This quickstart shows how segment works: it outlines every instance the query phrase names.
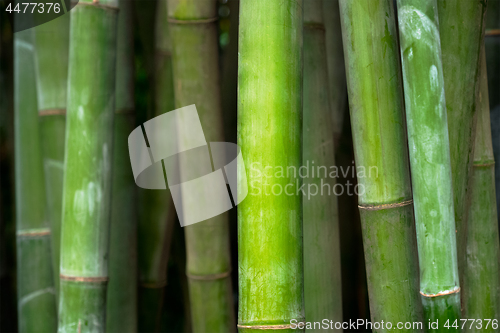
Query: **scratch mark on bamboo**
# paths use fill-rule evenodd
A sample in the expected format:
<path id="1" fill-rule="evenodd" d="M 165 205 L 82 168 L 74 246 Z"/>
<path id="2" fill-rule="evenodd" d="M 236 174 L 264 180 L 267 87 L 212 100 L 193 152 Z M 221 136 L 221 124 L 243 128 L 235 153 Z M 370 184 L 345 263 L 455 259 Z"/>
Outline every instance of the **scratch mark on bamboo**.
<path id="1" fill-rule="evenodd" d="M 291 324 L 287 324 L 267 325 L 239 325 L 238 323 L 237 327 L 241 329 L 248 329 L 269 330 L 277 330 L 288 329 L 292 329 L 292 325 Z M 295 328 L 299 326 L 300 325 L 305 325 L 304 319 L 302 319 L 295 324 L 294 323 Z"/>
<path id="2" fill-rule="evenodd" d="M 448 295 L 460 292 L 460 287 L 458 287 L 452 290 L 440 292 L 436 294 L 426 294 L 421 291 L 420 292 L 421 295 L 425 297 L 431 298 L 436 297 Z"/>
<path id="3" fill-rule="evenodd" d="M 388 209 L 397 207 L 401 207 L 409 205 L 413 203 L 413 201 L 412 199 L 397 203 L 386 204 L 374 205 L 359 205 L 357 206 L 361 209 L 370 210 L 377 210 Z"/>
<path id="4" fill-rule="evenodd" d="M 60 279 L 62 280 L 80 282 L 99 283 L 107 283 L 109 279 L 107 278 L 109 277 L 87 277 L 75 276 L 71 276 L 60 274 Z"/>
<path id="5" fill-rule="evenodd" d="M 43 116 L 60 115 L 66 115 L 66 109 L 45 109 L 43 110 L 39 110 L 39 116 Z"/>
<path id="6" fill-rule="evenodd" d="M 46 236 L 51 234 L 51 232 L 49 228 L 42 228 L 40 229 L 30 229 L 18 230 L 16 234 L 17 234 L 18 237 L 35 237 Z"/>
<path id="7" fill-rule="evenodd" d="M 38 290 L 28 294 L 20 299 L 19 302 L 19 307 L 21 308 L 27 303 L 36 298 L 40 296 L 48 293 L 53 294 L 55 294 L 55 291 L 53 287 L 49 287 L 44 289 Z"/>

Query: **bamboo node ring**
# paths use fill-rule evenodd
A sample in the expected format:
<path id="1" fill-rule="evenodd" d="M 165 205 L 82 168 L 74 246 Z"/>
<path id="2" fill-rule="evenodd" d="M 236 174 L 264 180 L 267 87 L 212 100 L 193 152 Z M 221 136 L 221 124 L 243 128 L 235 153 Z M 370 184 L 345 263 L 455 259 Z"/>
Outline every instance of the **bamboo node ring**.
<path id="1" fill-rule="evenodd" d="M 78 1 L 79 2 L 72 1 L 73 7 L 76 5 L 79 5 L 90 6 L 105 9 L 116 11 L 119 11 L 119 7 L 117 6 L 101 4 L 99 1 L 93 0 L 92 2 L 88 2 Z"/>
<path id="2" fill-rule="evenodd" d="M 485 31 L 485 37 L 495 37 L 500 36 L 500 29 L 489 29 Z"/>
<path id="3" fill-rule="evenodd" d="M 476 167 L 485 167 L 495 165 L 495 161 L 491 161 L 493 162 L 481 163 L 476 163 L 478 164 L 474 163 L 473 166 Z"/>
<path id="4" fill-rule="evenodd" d="M 361 209 L 370 210 L 380 210 L 393 208 L 406 206 L 412 204 L 413 202 L 413 200 L 412 199 L 397 203 L 386 204 L 376 205 L 359 205 L 357 206 Z"/>
<path id="5" fill-rule="evenodd" d="M 238 324 L 236 328 L 247 329 L 270 330 L 272 330 L 292 329 L 292 325 L 290 324 L 285 324 L 265 325 L 242 325 Z M 305 325 L 304 319 L 299 320 L 294 326 L 303 325 Z"/>
<path id="6" fill-rule="evenodd" d="M 215 22 L 219 19 L 219 17 L 215 17 L 206 19 L 184 20 L 180 20 L 172 18 L 169 17 L 167 20 L 169 23 L 178 24 L 205 24 Z"/>
<path id="7" fill-rule="evenodd" d="M 448 295 L 460 292 L 460 287 L 457 288 L 453 290 L 449 291 L 440 292 L 436 294 L 426 294 L 421 291 L 420 292 L 421 295 L 425 297 L 431 298 L 436 297 Z"/>
<path id="8" fill-rule="evenodd" d="M 221 273 L 216 274 L 202 275 L 196 275 L 190 274 L 187 272 L 186 271 L 186 275 L 189 279 L 196 280 L 203 280 L 207 281 L 214 280 L 222 279 L 227 277 L 230 276 L 231 272 L 231 270 L 229 270 L 229 271 Z"/>
<path id="9" fill-rule="evenodd" d="M 16 232 L 16 235 L 19 237 L 34 237 L 47 236 L 51 234 L 51 230 L 48 228 L 42 228 L 40 229 L 30 229 L 20 230 Z"/>
<path id="10" fill-rule="evenodd" d="M 60 115 L 66 115 L 66 109 L 45 109 L 43 110 L 39 110 L 38 114 L 40 115 L 38 116 L 43 116 Z"/>
<path id="11" fill-rule="evenodd" d="M 85 277 L 75 276 L 71 276 L 60 274 L 60 279 L 62 280 L 80 282 L 99 283 L 107 283 L 109 279 L 107 278 L 109 277 Z"/>

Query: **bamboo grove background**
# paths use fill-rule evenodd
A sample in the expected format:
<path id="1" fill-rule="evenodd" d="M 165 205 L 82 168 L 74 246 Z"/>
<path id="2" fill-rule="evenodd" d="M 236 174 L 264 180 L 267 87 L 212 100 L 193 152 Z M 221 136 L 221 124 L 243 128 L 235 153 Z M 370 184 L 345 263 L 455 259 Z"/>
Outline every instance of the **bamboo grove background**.
<path id="1" fill-rule="evenodd" d="M 98 6 L 80 5 L 60 18 L 30 30 L 13 34 L 14 23 L 5 11 L 9 1 L 0 3 L 0 332 L 235 332 L 253 332 L 269 325 L 284 325 L 291 319 L 318 321 L 323 320 L 419 321 L 470 318 L 500 319 L 500 270 L 498 238 L 500 192 L 500 136 L 500 0 L 305 0 L 301 1 L 221 0 L 101 0 Z M 345 186 L 362 184 L 369 190 L 363 195 L 322 196 L 309 200 L 285 196 L 273 201 L 250 195 L 238 208 L 195 226 L 180 228 L 169 192 L 138 189 L 133 181 L 126 138 L 135 127 L 158 115 L 189 104 L 196 104 L 209 141 L 238 142 L 247 165 L 255 161 L 267 165 L 300 165 L 311 160 L 323 165 L 378 167 L 379 178 L 358 178 L 351 172 L 332 181 Z M 68 214 L 80 208 L 72 201 L 80 187 L 100 183 L 106 195 L 91 198 L 94 215 Z M 284 151 L 270 144 L 277 133 L 267 130 L 271 118 L 282 136 L 293 137 Z M 258 213 L 253 207 L 265 207 L 267 228 L 251 229 Z M 99 155 L 102 143 L 113 149 L 109 156 Z M 33 301 L 25 301 L 35 290 L 44 293 Z M 94 221 L 91 228 L 82 228 L 79 219 Z M 84 118 L 79 115 L 79 105 L 87 105 Z M 304 183 L 319 184 L 319 179 L 307 178 Z M 288 269 L 284 273 L 280 266 L 284 260 Z M 430 22 L 418 19 L 423 12 Z M 286 212 L 286 225 L 280 218 Z"/>

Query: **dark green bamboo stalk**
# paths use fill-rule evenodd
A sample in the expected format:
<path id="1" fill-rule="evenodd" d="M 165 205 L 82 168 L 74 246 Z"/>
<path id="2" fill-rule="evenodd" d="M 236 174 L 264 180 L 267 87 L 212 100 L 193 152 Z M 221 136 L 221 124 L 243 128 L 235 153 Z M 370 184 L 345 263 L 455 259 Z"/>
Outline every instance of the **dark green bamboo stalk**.
<path id="1" fill-rule="evenodd" d="M 393 6 L 391 0 L 373 1 L 360 1 L 340 0 L 342 29 L 355 157 L 357 170 L 359 202 L 371 313 L 372 321 L 411 322 L 422 321 L 421 305 L 418 293 L 418 270 L 412 200 L 406 141 L 401 75 L 398 58 L 398 48 Z M 413 327 L 407 332 L 419 332 L 422 328 Z"/>
<path id="2" fill-rule="evenodd" d="M 138 228 L 139 287 L 139 332 L 155 332 L 159 330 L 160 318 L 163 306 L 164 292 L 167 281 L 167 266 L 171 244 L 173 227 L 176 220 L 175 211 L 169 190 L 151 190 L 139 189 L 140 198 L 139 205 L 140 218 Z M 153 116 L 157 116 L 175 109 L 174 92 L 172 74 L 171 45 L 167 19 L 167 1 L 161 0 L 157 2 L 155 48 L 154 95 L 155 103 Z"/>
<path id="3" fill-rule="evenodd" d="M 45 202 L 45 189 L 41 149 L 39 138 L 39 125 L 37 113 L 37 103 L 34 58 L 34 47 L 32 41 L 32 30 L 25 30 L 14 35 L 14 94 L 15 112 L 14 116 L 15 152 L 16 215 L 17 247 L 17 279 L 19 332 L 55 332 L 57 328 L 57 316 L 51 257 L 50 230 L 47 221 Z"/>
<path id="4" fill-rule="evenodd" d="M 52 238 L 52 250 L 54 275 L 57 297 L 59 288 L 60 238 L 64 165 L 65 121 L 66 115 L 68 63 L 69 43 L 69 21 L 70 15 L 63 15 L 58 18 L 39 26 L 34 29 L 35 41 L 35 53 L 37 76 L 38 108 L 40 117 L 42 152 L 45 176 L 47 209 Z"/>
<path id="5" fill-rule="evenodd" d="M 337 197 L 334 193 L 335 179 L 328 176 L 328 170 L 335 165 L 334 148 L 334 142 L 331 133 L 332 124 L 331 120 L 332 116 L 329 105 L 328 72 L 324 72 L 327 64 L 323 15 L 323 3 L 330 0 L 306 0 L 304 4 L 304 57 L 303 110 L 303 165 L 310 165 L 314 162 L 316 167 L 326 168 L 323 175 L 320 170 L 315 176 L 304 180 L 305 187 L 316 195 L 303 197 L 304 267 L 304 297 L 306 322 L 320 322 L 326 318 L 338 322 L 342 322 L 342 305 L 340 255 L 340 243 L 338 217 Z M 321 328 L 306 330 L 312 332 L 321 332 Z M 330 331 L 341 332 L 341 329 Z"/>
<path id="6" fill-rule="evenodd" d="M 119 5 L 117 41 L 116 68 L 115 116 L 114 127 L 113 163 L 110 240 L 109 259 L 109 281 L 107 293 L 106 332 L 115 332 L 120 333 L 137 331 L 137 223 L 136 188 L 130 163 L 128 148 L 128 136 L 136 126 L 135 122 L 134 91 L 133 4 L 131 0 L 120 0 Z"/>
<path id="7" fill-rule="evenodd" d="M 207 142 L 224 142 L 222 114 L 220 101 L 218 43 L 216 19 L 217 11 L 217 1 L 213 0 L 208 1 L 168 0 L 168 15 L 173 51 L 172 59 L 175 94 L 175 104 L 177 108 L 192 104 L 196 105 Z M 234 332 L 236 327 L 234 317 L 232 294 L 228 215 L 226 213 L 207 220 L 184 228 L 187 254 L 186 273 L 188 281 L 193 332 Z"/>
<path id="8" fill-rule="evenodd" d="M 486 2 L 482 0 L 464 0 L 452 2 L 444 0 L 438 0 L 439 23 L 444 81 L 446 94 L 446 102 L 452 174 L 455 215 L 455 222 L 457 234 L 458 261 L 460 276 L 460 284 L 464 289 L 463 270 L 465 266 L 467 225 L 467 217 L 470 198 L 470 174 L 472 167 L 476 112 L 475 103 L 478 87 L 480 49 L 484 38 L 484 20 L 486 8 Z"/>
<path id="9" fill-rule="evenodd" d="M 420 269 L 420 288 L 425 318 L 433 322 L 439 320 L 441 326 L 449 319 L 449 324 L 460 318 L 460 284 L 459 284 L 452 181 L 448 129 L 445 100 L 445 87 L 441 54 L 438 18 L 438 9 L 436 0 L 398 0 L 398 13 L 406 108 L 410 160 Z M 442 328 L 431 331 L 441 332 Z"/>
<path id="10" fill-rule="evenodd" d="M 464 292 L 464 318 L 479 318 L 488 319 L 499 318 L 500 312 L 500 251 L 496 203 L 494 166 L 495 167 L 492 145 L 486 64 L 486 59 L 483 46 L 479 94 L 477 100 L 478 117 L 475 144 L 472 177 L 470 210 L 468 221 L 467 250 L 467 266 L 465 272 L 465 282 L 468 287 Z M 491 324 L 486 328 L 487 323 L 485 320 L 484 325 L 466 325 L 467 332 L 498 332 Z"/>
<path id="11" fill-rule="evenodd" d="M 238 97 L 238 141 L 247 170 L 248 196 L 238 206 L 239 313 L 238 322 L 239 332 L 260 332 L 264 329 L 274 329 L 283 328 L 283 332 L 297 332 L 303 329 L 294 330 L 295 324 L 303 322 L 305 314 L 303 292 L 304 285 L 303 273 L 302 195 L 299 189 L 303 181 L 293 172 L 285 172 L 283 177 L 274 177 L 274 172 L 264 172 L 264 167 L 298 170 L 302 163 L 302 62 L 303 16 L 302 1 L 258 0 L 241 0 L 240 6 Z M 273 187 L 278 195 L 271 194 Z"/>
<path id="12" fill-rule="evenodd" d="M 79 2 L 71 12 L 68 89 L 68 105 L 65 156 L 65 168 L 63 198 L 63 211 L 61 236 L 61 256 L 59 316 L 59 332 L 104 332 L 106 328 L 106 295 L 108 276 L 108 256 L 111 203 L 111 177 L 113 142 L 113 121 L 115 108 L 116 36 L 118 5 L 117 0 L 110 0 L 99 2 L 85 0 Z"/>
<path id="13" fill-rule="evenodd" d="M 344 58 L 342 43 L 342 34 L 340 20 L 339 0 L 325 0 L 323 3 L 324 23 L 326 30 L 326 46 L 329 90 L 330 106 L 332 117 L 334 141 L 335 147 L 338 147 L 342 131 L 347 102 L 347 91 Z"/>

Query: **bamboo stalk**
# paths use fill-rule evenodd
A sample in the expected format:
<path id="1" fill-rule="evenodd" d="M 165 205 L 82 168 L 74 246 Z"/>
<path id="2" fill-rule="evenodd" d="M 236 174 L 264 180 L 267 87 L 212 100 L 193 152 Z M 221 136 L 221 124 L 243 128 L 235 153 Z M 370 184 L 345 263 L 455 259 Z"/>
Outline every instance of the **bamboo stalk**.
<path id="1" fill-rule="evenodd" d="M 330 107 L 331 108 L 334 140 L 335 147 L 338 148 L 344 122 L 344 115 L 346 114 L 347 98 L 347 89 L 345 71 L 344 57 L 342 43 L 342 34 L 340 20 L 339 0 L 325 0 L 323 3 L 324 23 L 326 31 L 326 47 L 329 89 Z"/>
<path id="2" fill-rule="evenodd" d="M 173 228 L 176 218 L 170 191 L 160 190 L 150 190 L 140 189 L 140 216 L 138 230 L 139 284 L 139 332 L 157 332 L 159 329 L 165 289 L 167 282 L 167 266 L 171 245 Z M 155 60 L 154 87 L 154 117 L 175 109 L 173 81 L 172 74 L 171 45 L 167 19 L 167 1 L 157 1 L 156 22 Z"/>
<path id="3" fill-rule="evenodd" d="M 283 177 L 274 177 L 274 172 L 267 172 L 269 178 L 264 175 L 264 167 L 298 170 L 302 164 L 302 61 L 303 19 L 302 1 L 256 0 L 241 0 L 240 6 L 238 97 L 238 141 L 247 170 L 248 196 L 238 206 L 239 313 L 238 324 L 239 332 L 260 332 L 264 329 L 283 329 L 283 332 L 301 331 L 292 329 L 296 324 L 304 321 L 303 273 L 302 194 L 297 190 L 303 181 L 292 172 L 285 172 Z M 273 186 L 279 195 L 270 193 Z M 289 190 L 290 195 L 278 191 Z"/>
<path id="4" fill-rule="evenodd" d="M 406 141 L 401 75 L 398 58 L 398 45 L 392 0 L 374 1 L 356 1 L 340 0 L 341 19 L 351 118 L 358 183 L 358 192 L 369 296 L 372 321 L 411 322 L 421 321 L 421 304 L 418 295 L 418 271 L 412 201 Z M 413 327 L 412 332 L 419 331 L 418 327 Z"/>
<path id="5" fill-rule="evenodd" d="M 398 13 L 406 108 L 409 147 L 418 248 L 420 268 L 420 288 L 425 318 L 433 322 L 438 320 L 443 326 L 447 319 L 451 323 L 460 318 L 460 286 L 458 272 L 457 251 L 449 138 L 446 110 L 445 86 L 441 56 L 437 0 L 398 0 Z M 442 328 L 433 331 L 440 332 Z"/>
<path id="6" fill-rule="evenodd" d="M 120 0 L 119 5 L 117 41 L 115 109 L 112 178 L 111 216 L 109 260 L 109 281 L 107 293 L 107 323 L 106 332 L 137 332 L 137 221 L 136 188 L 130 163 L 128 149 L 128 136 L 135 127 L 134 86 L 133 4 L 131 0 Z"/>
<path id="7" fill-rule="evenodd" d="M 218 45 L 216 18 L 217 9 L 215 0 L 206 1 L 168 0 L 168 17 L 173 49 L 172 59 L 176 108 L 192 104 L 196 105 L 207 142 L 224 142 L 222 113 L 220 99 Z M 231 273 L 228 214 L 224 213 L 200 223 L 184 227 L 187 259 L 186 270 L 188 282 L 193 332 L 234 332 L 235 328 L 231 280 Z"/>
<path id="8" fill-rule="evenodd" d="M 95 2 L 85 0 L 80 2 L 71 11 L 68 92 L 68 106 L 65 157 L 65 169 L 63 197 L 63 218 L 62 222 L 59 318 L 59 332 L 104 332 L 106 328 L 106 295 L 108 276 L 108 258 L 111 192 L 111 176 L 113 144 L 113 123 L 115 107 L 116 51 L 116 35 L 118 4 L 116 0 Z"/>
<path id="9" fill-rule="evenodd" d="M 470 209 L 468 225 L 467 246 L 467 267 L 465 273 L 465 280 L 468 287 L 464 292 L 464 318 L 498 318 L 500 314 L 500 250 L 498 228 L 498 214 L 496 206 L 495 181 L 495 166 L 492 145 L 488 91 L 488 83 L 486 65 L 486 58 L 483 45 L 479 95 L 477 99 L 478 116 L 473 166 Z M 468 332 L 494 332 L 499 331 L 490 325 L 487 329 L 485 325 L 466 325 Z"/>
<path id="10" fill-rule="evenodd" d="M 57 297 L 59 289 L 59 277 L 61 224 L 62 198 L 64 166 L 65 121 L 66 113 L 69 40 L 69 15 L 63 15 L 58 18 L 36 27 L 34 31 L 35 45 L 35 54 L 37 77 L 38 107 L 40 119 L 42 154 L 45 175 L 47 210 L 51 229 L 52 251 L 55 284 Z"/>
<path id="11" fill-rule="evenodd" d="M 51 256 L 50 231 L 46 218 L 45 191 L 41 150 L 39 139 L 39 126 L 37 112 L 37 103 L 35 73 L 32 34 L 32 30 L 25 30 L 14 35 L 14 99 L 15 111 L 14 118 L 16 206 L 17 260 L 18 318 L 19 332 L 54 332 L 57 327 L 57 315 Z"/>
<path id="12" fill-rule="evenodd" d="M 323 174 L 319 170 L 315 177 L 305 179 L 304 183 L 309 190 L 315 188 L 319 194 L 311 197 L 303 198 L 304 265 L 304 291 L 305 317 L 308 322 L 320 322 L 325 318 L 338 322 L 342 322 L 342 299 L 340 257 L 340 239 L 339 234 L 337 197 L 332 191 L 335 187 L 335 178 L 328 177 L 328 171 Z M 331 135 L 331 122 L 332 114 L 330 110 L 328 82 L 328 73 L 324 71 L 327 63 L 325 40 L 325 28 L 323 22 L 323 3 L 329 1 L 315 0 L 307 0 L 304 4 L 304 57 L 303 110 L 303 166 L 314 163 L 318 167 L 325 167 L 327 171 L 335 165 L 334 148 L 334 141 Z M 309 330 L 308 332 L 320 332 L 322 328 Z M 343 330 L 330 330 L 338 333 Z"/>
<path id="13" fill-rule="evenodd" d="M 470 175 L 472 168 L 476 115 L 475 101 L 479 85 L 480 51 L 484 36 L 486 2 L 481 0 L 459 1 L 451 5 L 444 0 L 438 0 L 439 30 L 441 38 L 441 44 L 443 71 L 446 96 L 446 108 L 447 112 L 453 187 L 455 215 L 455 223 L 457 234 L 458 262 L 460 277 L 460 284 L 463 289 L 467 288 L 463 281 L 466 256 L 467 217 L 470 198 Z"/>

